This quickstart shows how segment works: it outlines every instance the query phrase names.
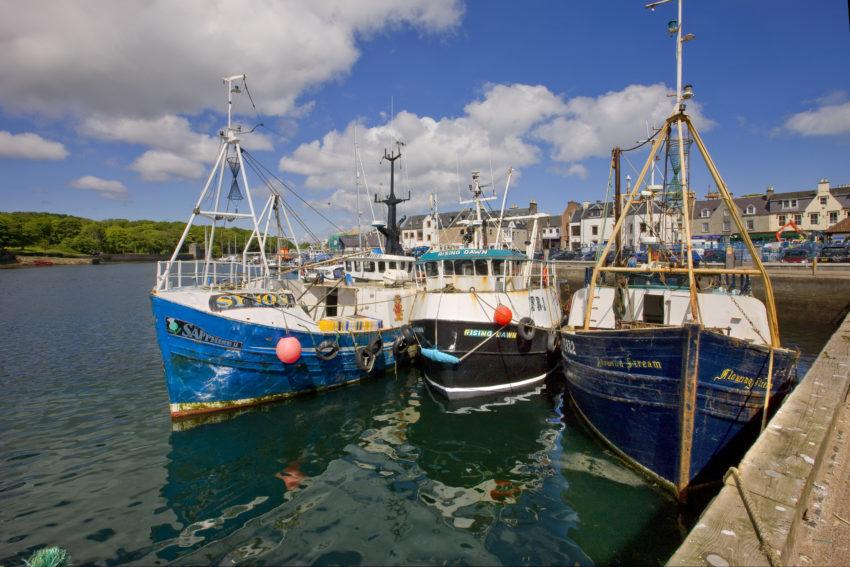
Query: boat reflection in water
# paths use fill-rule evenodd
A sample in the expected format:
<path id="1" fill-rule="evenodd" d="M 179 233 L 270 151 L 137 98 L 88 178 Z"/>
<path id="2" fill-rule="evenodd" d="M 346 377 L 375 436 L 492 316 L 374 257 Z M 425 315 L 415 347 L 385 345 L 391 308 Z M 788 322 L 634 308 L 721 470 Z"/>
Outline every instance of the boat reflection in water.
<path id="1" fill-rule="evenodd" d="M 626 468 L 561 417 L 561 393 L 540 390 L 478 406 L 448 408 L 431 397 L 418 372 L 412 369 L 391 380 L 371 382 L 352 388 L 254 410 L 222 422 L 179 422 L 171 437 L 167 485 L 160 491 L 180 527 L 163 526 L 157 535 L 157 558 L 189 563 L 263 562 L 272 564 L 305 563 L 383 564 L 456 562 L 480 564 L 556 563 L 587 564 L 602 558 L 618 557 L 617 549 L 629 549 L 628 559 L 646 559 L 646 528 L 656 533 L 676 523 L 667 501 Z M 627 506 L 638 501 L 621 522 L 607 505 Z M 657 560 L 666 558 L 667 549 L 658 551 Z M 618 502 L 611 501 L 606 494 L 617 494 Z M 631 549 L 640 541 L 643 549 Z"/>

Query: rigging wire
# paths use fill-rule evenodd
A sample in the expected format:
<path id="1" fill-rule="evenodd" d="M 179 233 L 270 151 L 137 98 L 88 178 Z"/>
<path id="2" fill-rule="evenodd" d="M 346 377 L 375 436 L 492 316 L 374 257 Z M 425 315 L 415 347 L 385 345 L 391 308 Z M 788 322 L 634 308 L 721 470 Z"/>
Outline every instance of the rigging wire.
<path id="1" fill-rule="evenodd" d="M 247 156 L 254 164 L 265 172 L 272 178 L 278 182 L 298 199 L 324 220 L 341 232 L 344 230 L 340 227 L 298 194 L 292 187 L 276 175 L 243 148 L 242 150 L 243 156 Z"/>

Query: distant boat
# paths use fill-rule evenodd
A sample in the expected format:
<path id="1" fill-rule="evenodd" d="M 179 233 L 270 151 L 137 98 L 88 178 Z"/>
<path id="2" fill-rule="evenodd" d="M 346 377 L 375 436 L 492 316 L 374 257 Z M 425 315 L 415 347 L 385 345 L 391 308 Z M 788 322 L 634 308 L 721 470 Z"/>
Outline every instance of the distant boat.
<path id="1" fill-rule="evenodd" d="M 682 90 L 679 77 L 676 108 L 656 133 L 647 160 L 628 196 L 619 194 L 619 147 L 613 151 L 615 223 L 611 235 L 583 287 L 572 296 L 568 325 L 562 330 L 561 345 L 568 391 L 579 413 L 618 454 L 684 500 L 694 487 L 720 479 L 729 466 L 737 463 L 769 416 L 793 387 L 797 352 L 781 346 L 771 283 L 726 186 L 684 107 L 692 93 L 688 85 Z M 750 252 L 755 268 L 696 268 L 692 251 L 690 222 L 693 196 L 689 189 L 689 148 L 695 142 L 736 226 Z M 622 252 L 623 230 L 628 211 L 648 205 L 641 223 L 646 234 L 647 262 L 639 264 Z M 661 148 L 665 148 L 664 184 L 643 183 Z M 767 304 L 752 296 L 750 276 L 763 278 Z M 677 52 L 681 55 L 681 0 Z"/>

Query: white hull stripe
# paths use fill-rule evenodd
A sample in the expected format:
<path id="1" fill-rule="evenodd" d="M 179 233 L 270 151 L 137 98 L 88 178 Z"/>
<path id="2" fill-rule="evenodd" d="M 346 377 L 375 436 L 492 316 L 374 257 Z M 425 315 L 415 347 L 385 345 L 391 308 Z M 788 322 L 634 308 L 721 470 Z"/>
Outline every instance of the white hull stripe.
<path id="1" fill-rule="evenodd" d="M 544 374 L 520 381 L 506 384 L 468 388 L 462 387 L 446 387 L 436 383 L 425 375 L 426 380 L 432 385 L 444 391 L 453 393 L 470 392 L 477 392 L 500 391 L 507 390 L 524 386 L 540 381 L 546 377 L 549 373 Z"/>

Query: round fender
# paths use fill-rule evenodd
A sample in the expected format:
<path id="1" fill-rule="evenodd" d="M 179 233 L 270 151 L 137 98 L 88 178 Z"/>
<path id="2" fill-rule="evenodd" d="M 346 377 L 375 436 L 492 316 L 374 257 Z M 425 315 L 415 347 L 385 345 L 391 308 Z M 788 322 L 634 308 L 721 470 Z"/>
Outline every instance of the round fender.
<path id="1" fill-rule="evenodd" d="M 411 343 L 415 342 L 415 334 L 413 328 L 409 325 L 406 324 L 400 327 L 400 332 L 401 334 L 407 342 Z"/>
<path id="2" fill-rule="evenodd" d="M 383 347 L 383 342 L 380 336 L 379 336 L 370 341 L 367 347 L 373 355 L 377 355 L 381 351 Z"/>
<path id="3" fill-rule="evenodd" d="M 395 338 L 392 344 L 392 350 L 394 357 L 397 361 L 401 359 L 406 353 L 406 349 L 408 348 L 408 343 L 405 337 L 400 335 Z"/>
<path id="4" fill-rule="evenodd" d="M 519 322 L 517 328 L 518 333 L 521 338 L 526 341 L 531 341 L 534 337 L 536 333 L 536 330 L 534 326 L 534 321 L 529 317 L 522 317 Z"/>
<path id="5" fill-rule="evenodd" d="M 376 356 L 370 351 L 368 347 L 362 346 L 355 349 L 355 362 L 359 370 L 367 373 L 371 372 L 374 367 Z"/>
<path id="6" fill-rule="evenodd" d="M 548 353 L 552 353 L 558 350 L 560 341 L 560 336 L 558 332 L 551 329 L 547 334 L 547 341 L 546 345 Z"/>
<path id="7" fill-rule="evenodd" d="M 315 350 L 316 355 L 320 360 L 327 361 L 334 359 L 339 354 L 339 345 L 337 342 L 330 339 L 326 339 L 317 346 Z"/>

